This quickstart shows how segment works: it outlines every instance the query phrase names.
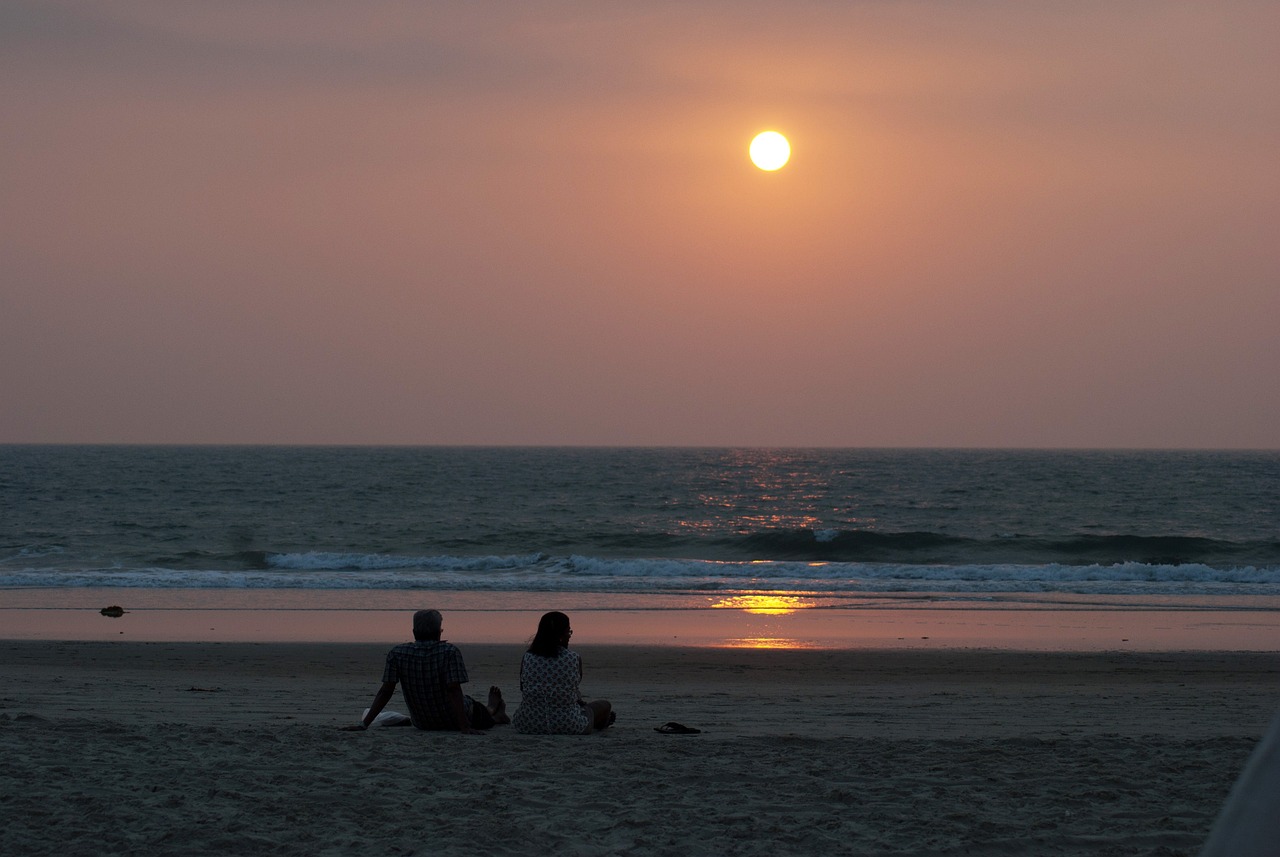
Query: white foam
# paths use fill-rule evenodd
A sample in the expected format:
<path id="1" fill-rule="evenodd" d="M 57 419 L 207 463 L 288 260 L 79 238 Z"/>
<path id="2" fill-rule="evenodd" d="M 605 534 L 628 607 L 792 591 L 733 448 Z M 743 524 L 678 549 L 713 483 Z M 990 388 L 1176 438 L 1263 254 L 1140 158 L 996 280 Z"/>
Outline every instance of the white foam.
<path id="1" fill-rule="evenodd" d="M 377 554 L 334 553 L 328 552 L 307 552 L 268 555 L 266 562 L 270 567 L 291 570 L 364 570 L 429 568 L 482 571 L 488 569 L 498 569 L 530 566 L 543 559 L 544 555 L 536 553 L 527 555 L 464 557 L 438 556 L 401 556 Z"/>
<path id="2" fill-rule="evenodd" d="M 309 552 L 268 556 L 269 568 L 249 570 L 194 570 L 159 568 L 27 569 L 0 571 L 0 588 L 30 587 L 212 588 L 225 589 L 365 589 L 662 593 L 740 590 L 851 593 L 925 592 L 959 599 L 994 592 L 1193 596 L 1198 595 L 1280 595 L 1280 566 L 1217 569 L 1198 564 L 1036 565 L 922 565 L 877 563 L 741 562 L 674 559 L 618 559 L 580 556 L 550 557 L 543 554 L 462 557 L 456 556 L 399 557 L 388 555 Z"/>

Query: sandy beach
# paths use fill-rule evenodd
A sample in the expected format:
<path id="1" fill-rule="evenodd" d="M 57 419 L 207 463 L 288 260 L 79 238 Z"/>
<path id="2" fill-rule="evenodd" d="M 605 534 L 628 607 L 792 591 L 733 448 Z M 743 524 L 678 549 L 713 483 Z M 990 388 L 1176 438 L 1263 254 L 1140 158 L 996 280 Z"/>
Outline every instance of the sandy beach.
<path id="1" fill-rule="evenodd" d="M 1029 653 L 983 650 L 772 650 L 583 645 L 586 693 L 611 699 L 620 715 L 616 729 L 580 738 L 521 736 L 502 726 L 482 738 L 396 728 L 344 733 L 376 690 L 385 646 L 362 644 L 0 641 L 0 808 L 0 852 L 8 854 L 560 854 L 1171 855 L 1196 854 L 1234 780 L 1280 703 L 1280 660 L 1274 654 L 1218 652 Z M 516 705 L 517 645 L 465 645 L 473 695 L 496 683 Z M 672 719 L 704 730 L 693 736 L 658 735 L 653 728 Z"/>

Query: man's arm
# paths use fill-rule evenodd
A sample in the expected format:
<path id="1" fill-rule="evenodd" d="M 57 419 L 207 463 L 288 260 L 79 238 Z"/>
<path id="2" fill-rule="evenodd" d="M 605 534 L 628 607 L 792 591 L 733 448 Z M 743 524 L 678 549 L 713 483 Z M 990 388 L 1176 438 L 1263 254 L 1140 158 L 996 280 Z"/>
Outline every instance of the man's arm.
<path id="1" fill-rule="evenodd" d="M 368 712 L 359 724 L 342 728 L 347 731 L 364 730 L 369 726 L 391 699 L 397 686 L 395 682 L 383 682 L 374 699 Z"/>
<path id="2" fill-rule="evenodd" d="M 461 684 L 457 682 L 452 682 L 445 687 L 449 706 L 459 730 L 464 734 L 483 735 L 482 731 L 472 728 L 466 713 Z"/>

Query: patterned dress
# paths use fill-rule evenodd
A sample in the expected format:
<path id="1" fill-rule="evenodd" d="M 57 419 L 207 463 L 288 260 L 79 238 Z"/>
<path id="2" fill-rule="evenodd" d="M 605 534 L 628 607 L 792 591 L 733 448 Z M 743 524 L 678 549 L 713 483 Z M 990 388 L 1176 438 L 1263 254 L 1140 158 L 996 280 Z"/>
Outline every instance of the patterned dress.
<path id="1" fill-rule="evenodd" d="M 579 689 L 581 666 L 578 654 L 566 648 L 561 650 L 556 657 L 545 657 L 526 652 L 523 657 L 521 668 L 521 701 L 512 719 L 515 731 L 527 734 L 584 734 L 591 731 L 592 717 L 580 700 Z"/>

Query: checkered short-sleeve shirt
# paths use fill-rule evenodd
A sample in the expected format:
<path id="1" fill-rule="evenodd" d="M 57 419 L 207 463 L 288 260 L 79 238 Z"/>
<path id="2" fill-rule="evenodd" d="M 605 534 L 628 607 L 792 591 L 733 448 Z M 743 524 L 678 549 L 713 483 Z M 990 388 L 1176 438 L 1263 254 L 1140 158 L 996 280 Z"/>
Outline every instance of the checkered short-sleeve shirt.
<path id="1" fill-rule="evenodd" d="M 446 689 L 453 683 L 463 684 L 469 680 L 460 651 L 449 642 L 432 640 L 401 644 L 392 649 L 387 656 L 382 682 L 395 682 L 399 684 L 413 724 L 416 728 L 433 730 L 456 729 L 457 725 L 448 706 Z M 464 696 L 464 709 L 469 720 L 471 700 Z"/>

